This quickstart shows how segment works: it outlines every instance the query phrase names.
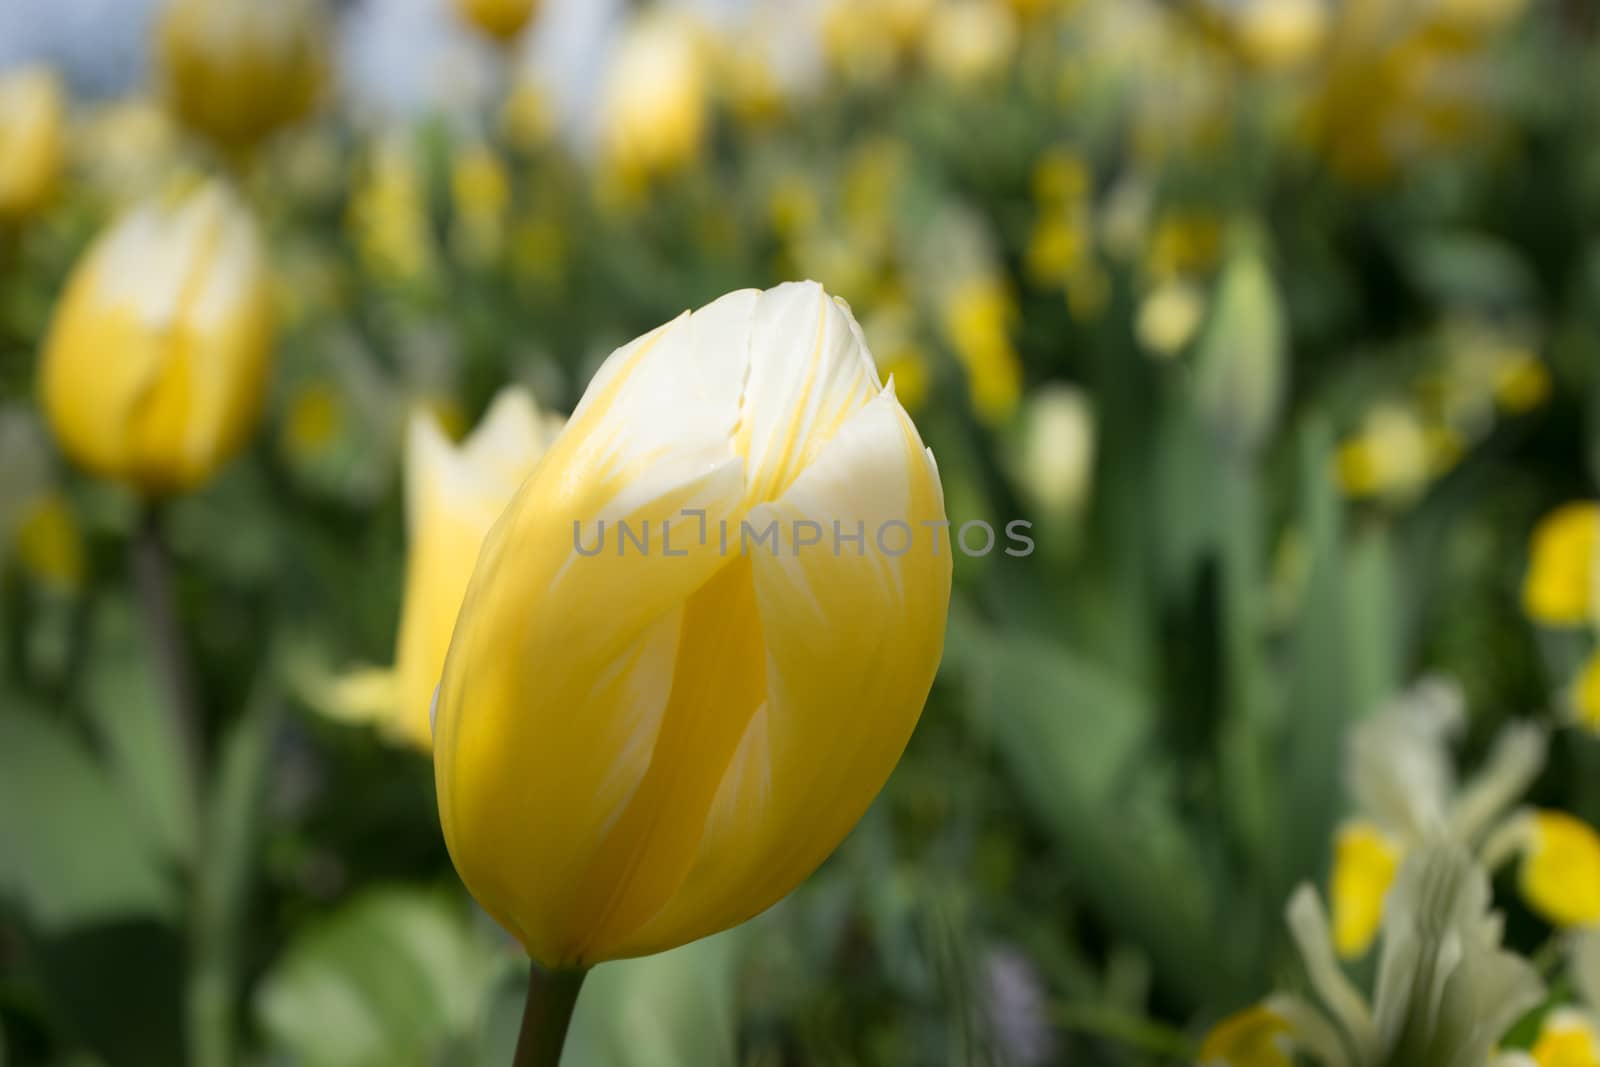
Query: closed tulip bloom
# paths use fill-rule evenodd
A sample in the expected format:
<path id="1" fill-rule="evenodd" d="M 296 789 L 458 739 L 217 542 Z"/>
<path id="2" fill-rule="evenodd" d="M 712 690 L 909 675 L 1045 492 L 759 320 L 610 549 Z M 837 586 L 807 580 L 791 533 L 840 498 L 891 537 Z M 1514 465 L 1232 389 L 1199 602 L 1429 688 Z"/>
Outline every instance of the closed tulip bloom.
<path id="1" fill-rule="evenodd" d="M 243 445 L 256 422 L 262 402 L 274 334 L 269 270 L 257 228 L 249 213 L 224 186 L 212 182 L 175 204 L 147 203 L 128 214 L 93 245 L 71 275 L 56 310 L 41 360 L 42 403 L 57 439 L 73 459 L 94 473 L 130 483 L 152 495 L 193 487 L 204 480 Z"/>
<path id="2" fill-rule="evenodd" d="M 883 387 L 854 318 L 814 282 L 732 293 L 617 350 L 598 372 L 572 418 L 486 538 L 459 617 L 438 694 L 434 760 L 442 826 L 454 863 L 477 900 L 545 967 L 575 967 L 663 950 L 740 923 L 779 900 L 836 848 L 884 783 L 914 729 L 942 652 L 952 570 L 938 469 L 891 387 Z"/>
<path id="3" fill-rule="evenodd" d="M 538 0 L 455 0 L 457 9 L 461 16 L 481 31 L 502 42 L 509 42 L 517 38 L 532 19 L 538 8 Z"/>
<path id="4" fill-rule="evenodd" d="M 320 0 L 169 0 L 159 23 L 158 52 L 171 105 L 182 123 L 232 151 L 248 148 L 275 131 L 302 118 L 312 108 L 326 78 L 326 27 Z"/>
<path id="5" fill-rule="evenodd" d="M 27 67 L 0 78 L 0 224 L 19 221 L 38 212 L 57 190 L 65 152 L 64 126 L 66 106 L 60 82 L 54 72 L 42 67 Z"/>
<path id="6" fill-rule="evenodd" d="M 677 171 L 697 158 L 706 130 L 709 84 L 697 29 L 685 16 L 666 13 L 651 13 L 636 19 L 625 33 L 609 69 L 602 107 L 602 126 L 606 156 L 621 174 L 633 181 Z"/>
<path id="7" fill-rule="evenodd" d="M 1578 627 L 1596 619 L 1600 599 L 1600 505 L 1590 501 L 1580 501 L 1562 505 L 1540 520 L 1531 537 L 1528 568 L 1521 588 L 1524 611 L 1536 622 L 1553 627 Z"/>

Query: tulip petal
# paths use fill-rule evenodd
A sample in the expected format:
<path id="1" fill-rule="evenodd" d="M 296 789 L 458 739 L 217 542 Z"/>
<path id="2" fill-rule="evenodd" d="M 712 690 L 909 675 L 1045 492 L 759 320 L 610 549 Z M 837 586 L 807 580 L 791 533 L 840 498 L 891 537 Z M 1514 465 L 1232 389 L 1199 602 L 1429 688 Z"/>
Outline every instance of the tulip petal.
<path id="1" fill-rule="evenodd" d="M 768 702 L 750 722 L 721 780 L 695 862 L 682 886 L 663 910 L 611 950 L 617 956 L 643 954 L 709 934 L 753 916 L 773 904 L 824 860 L 868 807 L 897 761 L 920 715 L 940 657 L 952 574 L 948 539 L 932 540 L 946 516 L 934 462 L 890 389 L 879 395 L 843 427 L 777 501 L 752 510 L 750 524 L 779 523 L 783 547 L 777 552 L 755 551 L 750 558 L 761 631 L 765 638 Z M 816 522 L 826 531 L 823 544 L 796 546 L 796 523 Z M 847 536 L 861 523 L 866 537 L 861 549 L 832 540 L 835 520 Z M 913 535 L 908 551 L 892 555 L 903 543 L 896 523 L 905 523 Z"/>

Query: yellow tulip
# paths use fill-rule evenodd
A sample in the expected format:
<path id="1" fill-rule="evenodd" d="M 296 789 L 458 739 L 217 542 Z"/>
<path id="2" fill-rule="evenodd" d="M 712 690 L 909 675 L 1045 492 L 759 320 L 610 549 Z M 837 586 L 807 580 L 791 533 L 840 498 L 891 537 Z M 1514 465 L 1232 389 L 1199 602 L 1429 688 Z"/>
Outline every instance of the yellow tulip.
<path id="1" fill-rule="evenodd" d="M 937 7 L 929 24 L 923 44 L 925 57 L 931 69 L 952 84 L 969 87 L 991 82 L 1008 70 L 1021 38 L 1017 16 L 1011 9 L 987 0 L 953 0 Z"/>
<path id="2" fill-rule="evenodd" d="M 65 151 L 64 129 L 66 105 L 60 81 L 52 71 L 42 67 L 27 67 L 0 78 L 0 224 L 19 221 L 38 212 L 52 197 L 58 187 Z"/>
<path id="3" fill-rule="evenodd" d="M 483 32 L 503 43 L 511 42 L 519 36 L 532 19 L 539 7 L 538 0 L 456 0 L 455 7 L 462 17 Z"/>
<path id="4" fill-rule="evenodd" d="M 1531 539 L 1529 563 L 1522 590 L 1523 607 L 1530 618 L 1545 625 L 1561 627 L 1579 626 L 1595 619 L 1600 568 L 1595 565 L 1600 552 L 1600 503 L 1574 502 L 1559 507 L 1539 522 Z"/>
<path id="5" fill-rule="evenodd" d="M 300 119 L 312 108 L 326 79 L 326 43 L 328 32 L 318 0 L 168 0 L 158 27 L 158 51 L 170 104 L 182 123 L 230 150 L 246 149 L 277 130 Z"/>
<path id="6" fill-rule="evenodd" d="M 274 332 L 270 273 L 254 219 L 223 185 L 211 182 L 175 204 L 150 202 L 135 209 L 97 240 L 74 271 L 55 312 L 41 360 L 42 403 L 56 436 L 71 458 L 97 474 L 125 481 L 153 494 L 192 487 L 204 480 L 245 443 L 261 409 Z"/>
<path id="7" fill-rule="evenodd" d="M 1529 1050 L 1529 1055 L 1536 1067 L 1600 1067 L 1600 1033 L 1591 1019 L 1581 1012 L 1568 1008 L 1556 1008 L 1547 1015 L 1541 1024 L 1538 1037 Z"/>
<path id="8" fill-rule="evenodd" d="M 698 156 L 707 124 L 708 80 L 697 27 L 683 15 L 653 12 L 636 19 L 626 32 L 609 69 L 601 109 L 601 122 L 607 159 L 628 182 L 680 170 Z"/>
<path id="9" fill-rule="evenodd" d="M 1600 835 L 1584 821 L 1562 811 L 1542 810 L 1529 814 L 1526 829 L 1526 846 L 1519 874 L 1519 887 L 1524 899 L 1534 911 L 1556 925 L 1566 927 L 1589 926 L 1600 922 Z"/>
<path id="10" fill-rule="evenodd" d="M 915 727 L 941 655 L 952 573 L 948 539 L 933 540 L 946 516 L 937 468 L 895 395 L 881 381 L 850 311 L 813 282 L 732 293 L 617 350 L 599 371 L 571 420 L 485 539 L 456 627 L 437 698 L 434 762 L 442 828 L 455 865 L 473 896 L 546 967 L 570 968 L 667 949 L 742 922 L 774 904 L 833 851 L 879 791 Z"/>
<path id="11" fill-rule="evenodd" d="M 1325 40 L 1328 27 L 1328 11 L 1324 0 L 1253 0 L 1238 13 L 1236 27 L 1237 41 L 1246 59 L 1264 69 L 1277 71 L 1299 67 L 1312 59 Z"/>
<path id="12" fill-rule="evenodd" d="M 1591 654 L 1568 689 L 1566 703 L 1573 720 L 1592 732 L 1600 733 L 1600 652 Z"/>
<path id="13" fill-rule="evenodd" d="M 1010 338 L 1010 332 L 1017 313 L 1014 298 L 1002 280 L 984 275 L 962 283 L 954 288 L 945 306 L 943 325 L 951 346 L 967 373 L 973 407 L 981 419 L 990 424 L 1001 423 L 1014 412 L 1021 397 L 1022 371 L 1019 357 Z"/>

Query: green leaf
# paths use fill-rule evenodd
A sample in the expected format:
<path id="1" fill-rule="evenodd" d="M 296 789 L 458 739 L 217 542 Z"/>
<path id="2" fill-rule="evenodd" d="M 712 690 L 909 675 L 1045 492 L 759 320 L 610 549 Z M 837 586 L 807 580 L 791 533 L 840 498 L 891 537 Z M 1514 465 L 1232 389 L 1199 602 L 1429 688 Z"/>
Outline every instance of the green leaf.
<path id="1" fill-rule="evenodd" d="M 0 895 L 14 899 L 31 926 L 43 936 L 94 922 L 140 918 L 174 919 L 178 911 L 177 881 L 149 840 L 112 777 L 63 726 L 12 705 L 0 714 Z"/>
<path id="2" fill-rule="evenodd" d="M 467 909 L 452 895 L 416 889 L 390 887 L 366 891 L 326 919 L 303 930 L 262 980 L 254 1000 L 255 1016 L 270 1045 L 306 1067 L 422 1064 L 479 1030 L 494 978 L 506 962 L 505 949 L 473 929 Z"/>

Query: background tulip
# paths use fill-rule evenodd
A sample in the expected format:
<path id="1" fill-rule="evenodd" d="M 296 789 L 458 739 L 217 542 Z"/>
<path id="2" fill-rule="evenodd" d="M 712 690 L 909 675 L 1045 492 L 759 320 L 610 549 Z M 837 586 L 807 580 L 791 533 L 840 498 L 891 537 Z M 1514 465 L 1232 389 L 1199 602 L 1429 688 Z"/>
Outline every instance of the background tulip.
<path id="1" fill-rule="evenodd" d="M 709 86 L 696 26 L 681 14 L 656 13 L 641 16 L 627 30 L 608 75 L 601 116 L 606 154 L 611 164 L 628 180 L 639 180 L 657 174 L 675 172 L 697 157 L 706 131 Z"/>
<path id="2" fill-rule="evenodd" d="M 325 26 L 318 0 L 170 0 L 160 21 L 158 51 L 172 108 L 186 125 L 230 150 L 246 149 L 269 134 L 303 117 L 315 102 L 325 80 Z"/>
<path id="3" fill-rule="evenodd" d="M 0 223 L 17 221 L 38 212 L 56 191 L 65 151 L 65 99 L 59 80 L 53 71 L 40 67 L 27 67 L 0 78 Z"/>
<path id="4" fill-rule="evenodd" d="M 457 9 L 464 18 L 485 33 L 502 42 L 509 42 L 517 38 L 531 20 L 539 6 L 537 0 L 455 0 Z"/>
<path id="5" fill-rule="evenodd" d="M 945 520 L 937 468 L 891 388 L 882 387 L 858 327 L 845 307 L 809 283 L 734 292 L 619 349 L 599 371 L 568 425 L 486 539 L 457 625 L 438 698 L 434 759 L 441 816 L 451 855 L 473 895 L 544 965 L 570 967 L 658 951 L 734 925 L 772 905 L 818 865 L 862 815 L 897 760 L 917 721 L 941 655 L 951 576 L 948 537 L 935 545 L 927 525 Z M 575 552 L 575 522 L 583 525 L 587 547 L 600 521 L 650 531 L 647 551 L 612 541 L 594 556 Z M 740 552 L 740 522 L 759 531 L 776 522 L 781 546 Z M 891 529 L 888 552 L 874 544 L 875 532 L 898 521 L 915 532 L 907 552 Z M 819 544 L 802 545 L 794 524 L 810 520 L 826 533 Z M 865 527 L 863 548 L 832 541 L 835 520 L 846 533 Z"/>
<path id="6" fill-rule="evenodd" d="M 455 623 L 483 538 L 518 486 L 536 464 L 563 423 L 559 416 L 541 414 L 531 392 L 511 386 L 497 396 L 478 427 L 458 446 L 451 442 L 432 413 L 421 409 L 412 416 L 407 437 L 406 474 L 408 553 L 404 596 L 394 670 L 358 671 L 338 681 L 319 701 L 340 717 L 377 719 L 395 738 L 427 751 L 431 746 L 430 708 Z"/>
<path id="7" fill-rule="evenodd" d="M 175 205 L 148 203 L 134 210 L 95 243 L 70 278 L 46 340 L 41 369 L 42 401 L 55 434 L 71 458 L 95 473 L 130 482 L 151 495 L 191 487 L 205 479 L 245 442 L 261 407 L 274 332 L 267 263 L 253 218 L 223 185 L 209 183 Z"/>

